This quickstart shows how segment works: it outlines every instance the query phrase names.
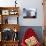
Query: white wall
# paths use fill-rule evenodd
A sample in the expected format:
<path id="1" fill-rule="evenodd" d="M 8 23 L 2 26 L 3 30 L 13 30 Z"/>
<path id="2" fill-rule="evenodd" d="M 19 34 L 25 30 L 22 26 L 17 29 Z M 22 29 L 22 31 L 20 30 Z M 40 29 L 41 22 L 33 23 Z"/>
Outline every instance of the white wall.
<path id="1" fill-rule="evenodd" d="M 43 16 L 44 18 L 43 13 L 43 9 L 42 2 L 44 1 L 40 0 L 23 0 L 25 1 L 21 0 L 21 1 L 18 0 L 18 1 L 20 4 L 22 8 L 30 9 L 31 8 L 37 9 L 37 18 L 35 19 L 30 19 L 32 18 L 28 19 L 23 19 L 23 17 L 22 16 L 24 15 L 22 15 L 20 16 L 21 20 L 20 18 L 20 24 L 24 26 L 26 25 L 27 26 L 43 26 Z M 22 12 L 21 14 L 23 14 Z"/>
<path id="2" fill-rule="evenodd" d="M 43 17 L 43 11 L 42 0 L 17 0 L 18 3 L 20 7 L 20 13 L 19 24 L 22 26 L 43 26 L 43 19 L 44 15 Z M 28 19 L 23 19 L 23 10 L 22 9 L 24 8 L 28 9 L 32 8 L 37 9 L 37 18 L 35 19 L 30 19 L 32 18 Z M 16 0 L 8 0 L 10 1 L 6 0 L 0 0 L 0 6 L 3 6 L 1 7 L 6 6 L 14 6 L 15 5 L 14 1 Z"/>
<path id="3" fill-rule="evenodd" d="M 6 6 L 4 7 L 14 6 L 15 3 L 13 2 L 16 0 L 0 0 L 0 6 L 2 7 Z"/>

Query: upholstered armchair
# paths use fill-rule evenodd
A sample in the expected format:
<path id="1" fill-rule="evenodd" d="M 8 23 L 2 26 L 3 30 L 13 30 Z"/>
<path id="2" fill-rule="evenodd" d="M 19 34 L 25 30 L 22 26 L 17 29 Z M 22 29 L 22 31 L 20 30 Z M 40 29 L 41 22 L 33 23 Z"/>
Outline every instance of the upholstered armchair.
<path id="1" fill-rule="evenodd" d="M 37 35 L 32 28 L 31 28 L 27 29 L 27 31 L 25 33 L 23 38 L 22 39 L 21 46 L 41 46 L 41 45 L 38 39 L 37 40 Z"/>

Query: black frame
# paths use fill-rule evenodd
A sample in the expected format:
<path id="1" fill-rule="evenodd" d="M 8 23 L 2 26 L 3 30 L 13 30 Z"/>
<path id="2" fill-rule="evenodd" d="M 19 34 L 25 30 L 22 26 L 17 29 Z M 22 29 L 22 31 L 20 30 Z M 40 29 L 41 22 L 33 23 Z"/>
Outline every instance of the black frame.
<path id="1" fill-rule="evenodd" d="M 27 15 L 22 17 L 25 18 L 36 18 L 37 16 L 37 11 L 36 9 L 35 16 L 31 16 L 31 12 L 30 14 L 31 10 L 27 10 L 26 8 L 23 8 L 23 12 Z"/>

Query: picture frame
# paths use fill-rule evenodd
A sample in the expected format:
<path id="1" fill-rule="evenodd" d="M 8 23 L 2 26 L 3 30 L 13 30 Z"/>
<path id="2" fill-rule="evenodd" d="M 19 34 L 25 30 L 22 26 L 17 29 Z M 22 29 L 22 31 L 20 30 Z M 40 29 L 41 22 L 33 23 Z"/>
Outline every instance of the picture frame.
<path id="1" fill-rule="evenodd" d="M 11 15 L 16 15 L 18 12 L 15 10 L 10 10 L 9 13 Z"/>
<path id="2" fill-rule="evenodd" d="M 9 10 L 2 10 L 2 15 L 9 15 Z"/>
<path id="3" fill-rule="evenodd" d="M 37 16 L 37 10 L 35 9 L 30 9 L 28 10 L 24 8 L 23 11 L 26 16 L 22 17 L 25 18 L 36 18 Z"/>

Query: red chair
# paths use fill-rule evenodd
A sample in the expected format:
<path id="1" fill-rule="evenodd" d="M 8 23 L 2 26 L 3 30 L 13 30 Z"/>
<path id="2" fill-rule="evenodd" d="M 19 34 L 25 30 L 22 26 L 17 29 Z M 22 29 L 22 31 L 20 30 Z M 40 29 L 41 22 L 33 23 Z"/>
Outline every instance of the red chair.
<path id="1" fill-rule="evenodd" d="M 27 31 L 25 33 L 24 37 L 22 39 L 21 46 L 27 46 L 25 42 L 25 40 L 33 36 L 37 39 L 37 35 L 36 34 L 32 28 L 31 28 L 27 29 Z M 41 46 L 41 45 L 38 40 L 36 41 L 38 41 L 36 45 L 34 46 Z"/>

